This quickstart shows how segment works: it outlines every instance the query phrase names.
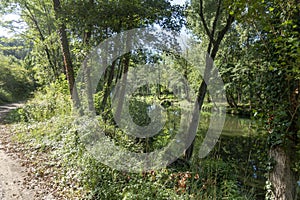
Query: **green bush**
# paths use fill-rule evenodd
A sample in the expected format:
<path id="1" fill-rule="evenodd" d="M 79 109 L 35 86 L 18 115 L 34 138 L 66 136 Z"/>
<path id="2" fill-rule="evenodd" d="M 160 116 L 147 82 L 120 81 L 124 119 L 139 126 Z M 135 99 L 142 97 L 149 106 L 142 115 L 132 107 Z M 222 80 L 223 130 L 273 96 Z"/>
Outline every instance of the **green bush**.
<path id="1" fill-rule="evenodd" d="M 72 112 L 72 101 L 69 95 L 68 86 L 66 82 L 62 76 L 62 80 L 59 80 L 35 92 L 33 99 L 28 101 L 28 102 L 23 108 L 19 110 L 20 117 L 22 121 L 30 122 L 34 123 L 35 122 L 41 122 L 52 118 L 53 117 L 64 116 L 69 116 Z"/>
<path id="2" fill-rule="evenodd" d="M 0 88 L 0 104 L 2 104 L 6 102 L 11 102 L 13 98 L 12 99 L 12 94 L 2 88 Z M 2 85 L 1 83 L 0 85 Z"/>
<path id="3" fill-rule="evenodd" d="M 28 96 L 28 95 L 33 89 L 33 84 L 31 80 L 29 78 L 28 71 L 23 68 L 20 62 L 20 61 L 13 57 L 8 57 L 1 54 L 0 55 L 1 62 L 0 65 L 0 104 L 1 104 L 14 101 L 18 101 L 23 99 Z"/>

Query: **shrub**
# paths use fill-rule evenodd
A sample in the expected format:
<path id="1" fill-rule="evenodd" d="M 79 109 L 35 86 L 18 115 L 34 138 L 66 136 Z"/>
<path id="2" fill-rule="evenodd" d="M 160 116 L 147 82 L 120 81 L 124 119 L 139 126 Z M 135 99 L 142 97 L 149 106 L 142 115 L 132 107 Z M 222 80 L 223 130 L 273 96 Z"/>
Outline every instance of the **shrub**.
<path id="1" fill-rule="evenodd" d="M 28 71 L 24 69 L 21 65 L 20 61 L 19 61 L 12 57 L 2 56 L 4 55 L 0 54 L 1 63 L 0 64 L 0 104 L 2 104 L 8 102 L 16 101 L 24 99 L 33 89 L 33 85 L 32 81 L 28 78 Z"/>

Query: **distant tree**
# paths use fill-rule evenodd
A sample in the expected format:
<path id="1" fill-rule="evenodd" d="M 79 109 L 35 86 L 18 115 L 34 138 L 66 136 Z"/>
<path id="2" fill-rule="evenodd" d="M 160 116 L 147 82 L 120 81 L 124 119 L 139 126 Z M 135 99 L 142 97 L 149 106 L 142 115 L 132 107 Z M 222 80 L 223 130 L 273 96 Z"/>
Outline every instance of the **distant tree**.
<path id="1" fill-rule="evenodd" d="M 0 51 L 2 51 L 5 56 L 13 56 L 18 59 L 21 60 L 23 60 L 32 49 L 32 48 L 25 43 L 24 39 L 19 37 L 20 38 L 13 37 L 15 38 L 0 37 Z"/>

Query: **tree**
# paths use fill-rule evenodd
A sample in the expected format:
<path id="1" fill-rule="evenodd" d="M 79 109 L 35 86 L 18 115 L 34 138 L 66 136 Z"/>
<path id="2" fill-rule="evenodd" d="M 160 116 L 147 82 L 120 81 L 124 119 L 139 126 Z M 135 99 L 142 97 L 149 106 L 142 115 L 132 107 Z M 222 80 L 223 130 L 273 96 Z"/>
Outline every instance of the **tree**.
<path id="1" fill-rule="evenodd" d="M 214 1 L 205 1 L 202 0 L 198 1 L 192 1 L 189 14 L 190 22 L 193 31 L 203 40 L 207 39 L 207 51 L 208 55 L 204 72 L 203 80 L 197 91 L 197 99 L 196 103 L 199 107 L 200 111 L 204 101 L 204 99 L 207 92 L 207 87 L 213 66 L 213 63 L 209 61 L 210 59 L 214 60 L 219 50 L 221 43 L 232 24 L 234 22 L 235 16 L 241 9 L 240 7 L 232 8 L 231 9 L 232 5 L 228 4 L 225 0 L 218 0 L 216 4 Z M 192 124 L 197 124 L 199 117 L 199 110 L 195 110 L 190 124 L 189 133 L 191 133 L 193 128 Z M 188 160 L 191 158 L 193 152 L 194 140 L 193 141 L 189 148 L 185 152 L 185 159 Z M 199 22 L 202 26 L 202 28 L 199 28 Z"/>
<path id="2" fill-rule="evenodd" d="M 299 80 L 300 76 L 299 69 L 300 22 L 299 18 L 300 10 L 300 5 L 298 1 L 289 1 L 285 2 L 275 1 L 265 1 L 261 6 L 255 5 L 257 9 L 252 11 L 256 16 L 255 26 L 258 27 L 259 42 L 255 46 L 255 50 L 260 52 L 259 58 L 263 62 L 262 66 L 264 70 L 260 85 L 261 95 L 257 110 L 258 115 L 265 125 L 265 128 L 268 134 L 270 149 L 270 156 L 273 164 L 268 176 L 269 183 L 272 185 L 273 192 L 266 193 L 268 198 L 283 199 L 296 199 L 296 181 L 298 177 L 298 168 L 296 167 L 299 162 L 299 155 L 295 154 L 299 149 L 299 130 L 300 126 L 299 122 L 300 108 L 299 90 L 300 84 Z"/>
<path id="3" fill-rule="evenodd" d="M 242 90 L 251 100 L 255 115 L 262 123 L 267 133 L 269 144 L 269 154 L 270 158 L 267 188 L 266 198 L 271 199 L 296 199 L 296 182 L 298 177 L 299 165 L 299 155 L 294 153 L 299 151 L 299 130 L 300 126 L 299 121 L 299 43 L 300 39 L 299 35 L 299 4 L 295 1 L 289 1 L 284 3 L 279 1 L 264 1 L 259 3 L 253 2 L 249 3 L 243 17 L 238 20 L 232 31 L 239 31 L 223 47 L 223 65 L 221 69 L 223 77 L 231 89 L 237 87 L 240 81 L 235 82 L 244 76 L 239 70 L 247 71 L 250 76 L 244 78 L 242 82 L 248 83 L 251 89 L 247 92 L 247 88 Z M 246 37 L 242 34 L 245 30 L 249 30 Z M 243 37 L 248 39 L 241 41 Z"/>
<path id="4" fill-rule="evenodd" d="M 82 63 L 84 58 L 89 52 L 92 46 L 96 46 L 96 45 L 112 35 L 117 33 L 135 28 L 151 27 L 155 22 L 168 29 L 179 30 L 183 24 L 182 9 L 180 6 L 172 6 L 169 1 L 164 0 L 140 1 L 105 1 L 95 2 L 88 0 L 90 1 L 73 1 L 71 6 L 70 2 L 61 2 L 61 15 L 62 13 L 67 27 L 71 32 L 71 37 L 76 38 L 74 43 L 73 41 L 72 51 L 77 53 L 73 59 L 77 62 L 74 65 L 75 69 Z M 109 96 L 109 92 L 113 84 L 113 78 L 116 77 L 116 80 L 120 79 L 124 82 L 123 87 L 119 89 L 120 94 L 118 112 L 122 109 L 122 101 L 126 85 L 126 73 L 132 60 L 131 55 L 124 55 L 113 63 L 104 74 L 104 78 L 100 81 L 98 89 L 102 88 L 100 92 L 104 92 L 103 98 L 100 108 L 101 112 L 103 112 Z M 82 10 L 83 7 L 87 9 L 83 13 Z M 88 69 L 85 74 L 88 76 Z M 85 65 L 85 69 L 87 69 L 87 65 Z M 91 109 L 91 102 L 89 106 Z M 108 63 L 102 63 L 105 65 Z"/>
<path id="5" fill-rule="evenodd" d="M 66 75 L 68 82 L 70 93 L 75 103 L 75 106 L 79 107 L 79 100 L 77 90 L 75 86 L 74 88 L 75 83 L 74 70 L 70 53 L 69 44 L 66 31 L 66 27 L 64 23 L 62 18 L 60 18 L 60 13 L 61 9 L 60 0 L 53 0 L 53 4 L 55 12 L 59 25 L 58 32 L 60 37 L 61 47 L 64 63 Z"/>
<path id="6" fill-rule="evenodd" d="M 21 31 L 16 31 L 16 35 L 26 41 L 26 46 L 31 49 L 25 60 L 28 66 L 32 66 L 35 73 L 35 78 L 41 85 L 47 83 L 51 82 L 58 78 L 63 71 L 60 51 L 59 50 L 59 44 L 57 44 L 58 36 L 56 31 L 55 18 L 54 12 L 51 1 L 40 1 L 10 0 L 11 1 L 2 2 L 4 8 L 6 8 L 3 12 L 6 14 L 12 13 L 20 15 L 21 19 L 16 23 L 15 21 L 11 21 L 8 25 L 12 31 L 20 29 L 22 27 Z M 26 26 L 23 26 L 25 22 Z"/>

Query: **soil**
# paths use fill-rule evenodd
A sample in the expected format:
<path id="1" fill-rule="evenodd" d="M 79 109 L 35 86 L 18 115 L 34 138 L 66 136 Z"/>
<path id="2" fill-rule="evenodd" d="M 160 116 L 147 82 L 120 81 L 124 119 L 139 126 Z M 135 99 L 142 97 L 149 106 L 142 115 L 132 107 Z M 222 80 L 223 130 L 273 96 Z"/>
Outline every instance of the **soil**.
<path id="1" fill-rule="evenodd" d="M 18 148 L 17 144 L 11 142 L 11 134 L 12 136 L 10 125 L 6 124 L 4 120 L 5 116 L 12 110 L 22 106 L 22 104 L 15 103 L 17 104 L 9 104 L 4 106 L 0 106 L 0 200 L 32 200 L 36 199 L 53 200 L 55 199 L 51 193 L 49 194 L 37 181 L 33 181 L 30 175 L 31 169 L 26 166 L 22 160 L 22 157 L 18 154 L 15 153 L 11 150 Z"/>

